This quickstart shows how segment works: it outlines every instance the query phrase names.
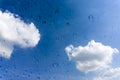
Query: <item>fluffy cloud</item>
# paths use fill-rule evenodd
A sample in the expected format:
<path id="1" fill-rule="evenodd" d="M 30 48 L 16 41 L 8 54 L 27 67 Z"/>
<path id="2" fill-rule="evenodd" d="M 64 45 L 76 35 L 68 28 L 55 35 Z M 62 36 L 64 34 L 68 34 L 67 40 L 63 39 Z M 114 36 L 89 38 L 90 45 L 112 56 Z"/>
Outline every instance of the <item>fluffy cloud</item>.
<path id="1" fill-rule="evenodd" d="M 115 80 L 117 78 L 119 80 L 118 77 L 120 77 L 120 68 L 112 68 L 108 69 L 101 73 L 103 74 L 99 75 L 101 76 L 93 79 L 95 80 Z"/>
<path id="2" fill-rule="evenodd" d="M 109 47 L 111 46 L 103 45 L 103 44 L 99 42 L 96 42 L 93 40 L 89 42 L 88 45 L 84 46 L 81 46 L 75 47 L 72 45 L 66 47 L 65 50 L 70 60 L 74 61 L 76 64 L 77 69 L 81 71 L 86 73 L 99 70 L 106 68 L 108 68 L 110 63 L 111 63 L 113 54 L 116 53 L 120 52 L 115 48 Z"/>
<path id="3" fill-rule="evenodd" d="M 13 14 L 9 12 L 4 12 L 0 11 L 0 55 L 1 57 L 10 58 L 11 55 L 14 49 L 15 44 L 16 45 L 22 48 L 35 47 L 38 43 L 40 39 L 40 34 L 38 30 L 33 23 L 28 24 L 23 21 L 18 17 L 17 17 Z"/>

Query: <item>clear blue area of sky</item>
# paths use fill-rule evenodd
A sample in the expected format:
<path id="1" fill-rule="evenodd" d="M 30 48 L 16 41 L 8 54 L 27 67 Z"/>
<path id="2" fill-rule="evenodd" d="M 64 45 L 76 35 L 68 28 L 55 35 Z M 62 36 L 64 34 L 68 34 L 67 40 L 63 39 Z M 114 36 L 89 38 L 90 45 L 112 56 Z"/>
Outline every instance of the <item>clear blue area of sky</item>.
<path id="1" fill-rule="evenodd" d="M 0 58 L 0 80 L 87 80 L 86 77 L 90 78 L 90 77 L 95 74 L 89 75 L 87 75 L 77 70 L 74 62 L 70 62 L 64 50 L 66 46 L 72 44 L 76 46 L 82 45 L 83 46 L 87 44 L 87 42 L 93 39 L 96 41 L 99 41 L 106 45 L 110 45 L 110 46 L 118 48 L 120 51 L 120 47 L 119 43 L 120 39 L 119 33 L 120 35 L 120 4 L 119 6 L 120 1 L 118 0 L 114 1 L 114 0 L 65 0 L 0 0 L 0 7 L 2 11 L 6 11 L 7 10 L 11 12 L 11 13 L 18 14 L 22 20 L 23 20 L 27 23 L 33 22 L 39 30 L 41 35 L 41 39 L 38 45 L 34 48 L 32 48 L 22 49 L 16 46 L 16 47 L 12 55 L 11 59 L 7 60 L 3 58 Z M 118 62 L 120 59 L 120 54 L 115 54 L 112 66 L 116 67 L 120 65 Z"/>

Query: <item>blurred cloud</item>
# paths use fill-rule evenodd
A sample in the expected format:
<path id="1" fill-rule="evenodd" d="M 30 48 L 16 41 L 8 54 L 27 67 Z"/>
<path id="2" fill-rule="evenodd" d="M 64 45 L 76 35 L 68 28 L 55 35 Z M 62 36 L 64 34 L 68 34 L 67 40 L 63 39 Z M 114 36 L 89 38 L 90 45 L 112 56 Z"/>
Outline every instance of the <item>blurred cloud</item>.
<path id="1" fill-rule="evenodd" d="M 20 47 L 22 48 L 35 47 L 38 43 L 40 39 L 40 35 L 39 31 L 33 23 L 26 23 L 17 16 L 19 15 L 16 15 L 7 11 L 5 12 L 0 11 L 0 57 L 10 58 L 12 53 L 14 49 L 14 47 L 15 45 Z"/>
<path id="2" fill-rule="evenodd" d="M 101 77 L 97 77 L 93 79 L 95 80 L 114 80 L 120 76 L 120 68 L 111 68 L 106 70 L 99 76 Z"/>
<path id="3" fill-rule="evenodd" d="M 114 53 L 118 53 L 119 51 L 115 48 L 110 47 L 112 46 L 104 45 L 100 42 L 96 42 L 93 40 L 92 40 L 85 46 L 81 46 L 75 47 L 72 45 L 66 47 L 65 50 L 69 58 L 69 60 L 74 61 L 76 64 L 77 69 L 81 71 L 86 73 L 91 72 L 95 72 L 103 69 L 111 67 L 109 65 L 112 61 L 113 55 Z"/>

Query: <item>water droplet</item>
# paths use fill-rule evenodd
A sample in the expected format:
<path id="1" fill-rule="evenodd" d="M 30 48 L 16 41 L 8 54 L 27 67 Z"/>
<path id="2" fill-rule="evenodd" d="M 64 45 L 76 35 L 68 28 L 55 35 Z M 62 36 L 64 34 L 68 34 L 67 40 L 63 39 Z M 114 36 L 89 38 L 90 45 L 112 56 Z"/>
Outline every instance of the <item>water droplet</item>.
<path id="1" fill-rule="evenodd" d="M 60 65 L 58 63 L 54 63 L 53 62 L 52 67 L 58 67 Z"/>
<path id="2" fill-rule="evenodd" d="M 42 21 L 42 24 L 46 24 L 47 23 L 44 19 L 44 21 Z"/>
<path id="3" fill-rule="evenodd" d="M 94 20 L 94 16 L 93 15 L 89 15 L 88 17 L 89 21 L 93 21 Z"/>

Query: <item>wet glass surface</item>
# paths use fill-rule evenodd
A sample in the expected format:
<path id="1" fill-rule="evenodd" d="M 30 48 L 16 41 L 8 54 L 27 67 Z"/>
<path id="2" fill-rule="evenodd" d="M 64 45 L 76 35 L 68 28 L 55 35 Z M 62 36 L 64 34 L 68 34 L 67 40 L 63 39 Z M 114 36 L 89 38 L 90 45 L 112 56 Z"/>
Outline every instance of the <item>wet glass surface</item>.
<path id="1" fill-rule="evenodd" d="M 0 7 L 2 12 L 4 12 L 7 10 L 12 13 L 20 16 L 18 17 L 26 23 L 30 23 L 33 22 L 39 31 L 41 35 L 41 37 L 39 42 L 36 47 L 30 48 L 22 48 L 17 45 L 14 46 L 14 50 L 12 54 L 10 59 L 6 59 L 2 57 L 0 59 L 0 80 L 92 80 L 92 76 L 96 74 L 95 73 L 87 74 L 81 71 L 77 70 L 74 61 L 69 61 L 68 57 L 65 51 L 65 47 L 71 44 L 74 44 L 74 46 L 85 45 L 91 40 L 95 40 L 100 41 L 106 44 L 110 45 L 119 49 L 120 47 L 118 43 L 120 38 L 119 36 L 120 22 L 119 24 L 120 18 L 120 13 L 119 9 L 120 7 L 118 3 L 120 1 L 106 0 L 107 1 L 102 0 L 98 1 L 99 0 L 91 0 L 93 1 L 85 0 L 18 0 L 0 0 Z M 120 64 L 116 60 L 120 61 L 118 60 L 120 60 L 119 56 L 114 56 L 115 60 L 113 60 L 113 66 L 119 66 Z"/>

